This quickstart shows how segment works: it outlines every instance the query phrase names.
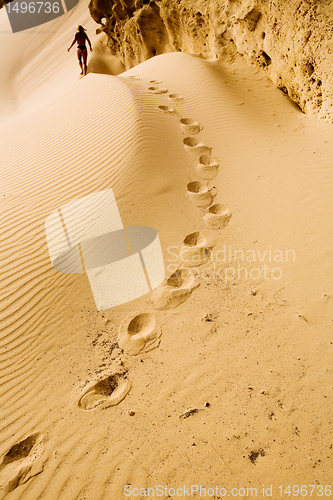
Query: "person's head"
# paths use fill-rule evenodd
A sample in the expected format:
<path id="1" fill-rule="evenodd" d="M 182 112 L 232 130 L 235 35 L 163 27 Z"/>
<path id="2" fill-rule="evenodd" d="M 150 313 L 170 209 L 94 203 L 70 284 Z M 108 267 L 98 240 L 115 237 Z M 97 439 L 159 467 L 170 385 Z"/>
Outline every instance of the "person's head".
<path id="1" fill-rule="evenodd" d="M 79 33 L 84 33 L 82 32 L 86 31 L 84 27 L 80 25 L 79 26 L 78 24 L 77 29 Z"/>

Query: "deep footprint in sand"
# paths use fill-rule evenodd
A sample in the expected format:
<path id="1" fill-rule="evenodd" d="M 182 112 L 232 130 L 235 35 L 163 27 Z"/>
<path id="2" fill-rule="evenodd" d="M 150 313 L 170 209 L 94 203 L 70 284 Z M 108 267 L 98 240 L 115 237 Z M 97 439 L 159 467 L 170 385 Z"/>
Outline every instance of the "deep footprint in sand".
<path id="1" fill-rule="evenodd" d="M 78 406 L 85 410 L 90 410 L 97 407 L 106 408 L 119 404 L 128 394 L 131 388 L 131 382 L 126 377 L 126 373 L 124 372 L 112 374 L 97 381 L 92 382 L 84 388 L 84 393 L 79 400 Z"/>
<path id="2" fill-rule="evenodd" d="M 184 102 L 184 98 L 180 94 L 176 94 L 172 93 L 173 94 L 169 94 L 169 100 L 172 102 L 179 103 Z"/>
<path id="3" fill-rule="evenodd" d="M 155 94 L 164 94 L 168 92 L 168 90 L 166 89 L 160 88 L 153 86 L 152 86 L 148 88 L 149 92 Z"/>
<path id="4" fill-rule="evenodd" d="M 227 226 L 232 216 L 230 209 L 226 205 L 220 204 L 215 204 L 210 207 L 208 212 L 203 218 L 205 224 L 207 228 L 214 229 L 221 229 Z"/>
<path id="5" fill-rule="evenodd" d="M 181 118 L 180 121 L 180 125 L 183 133 L 187 135 L 189 134 L 193 134 L 195 135 L 199 133 L 202 129 L 203 128 L 200 123 L 190 118 Z"/>
<path id="6" fill-rule="evenodd" d="M 157 327 L 155 318 L 153 314 L 146 312 L 138 312 L 135 316 L 131 315 L 124 320 L 119 329 L 118 336 L 118 343 L 120 348 L 127 354 L 132 355 L 136 355 L 142 352 L 146 352 L 157 347 L 160 342 L 161 330 Z"/>
<path id="7" fill-rule="evenodd" d="M 175 308 L 186 301 L 191 295 L 194 290 L 200 286 L 194 276 L 185 269 L 179 269 L 167 279 L 164 284 L 153 291 L 151 298 L 154 305 L 155 309 L 170 309 Z"/>
<path id="8" fill-rule="evenodd" d="M 168 106 L 162 105 L 161 105 L 157 107 L 158 110 L 165 113 L 171 113 L 169 114 L 175 113 L 176 110 L 173 108 Z"/>
<path id="9" fill-rule="evenodd" d="M 43 461 L 41 457 L 42 457 L 44 450 L 43 439 L 39 433 L 36 433 L 29 436 L 23 440 L 11 447 L 9 451 L 5 455 L 0 465 L 0 484 L 5 492 L 10 492 L 17 488 L 18 486 L 27 482 L 28 480 L 42 472 L 44 468 L 45 458 Z"/>
<path id="10" fill-rule="evenodd" d="M 204 179 L 211 180 L 216 177 L 217 173 L 218 175 L 219 164 L 216 160 L 206 155 L 202 155 L 199 159 L 199 163 L 197 166 L 197 171 L 200 177 Z"/>
<path id="11" fill-rule="evenodd" d="M 186 267 L 191 267 L 200 266 L 205 263 L 210 259 L 211 255 L 211 251 L 215 244 L 213 241 L 208 241 L 206 237 L 200 237 L 200 233 L 197 231 L 186 236 L 181 247 L 179 256 L 183 266 Z"/>
<path id="12" fill-rule="evenodd" d="M 201 181 L 193 181 L 187 184 L 187 194 L 189 199 L 195 206 L 203 208 L 208 208 L 212 203 L 217 193 L 216 186 L 209 187 Z"/>
<path id="13" fill-rule="evenodd" d="M 189 136 L 183 139 L 183 144 L 185 148 L 186 151 L 193 156 L 198 158 L 203 155 L 208 156 L 212 155 L 211 154 L 212 148 L 202 143 L 199 143 L 197 139 Z"/>
<path id="14" fill-rule="evenodd" d="M 161 80 L 150 80 L 149 84 L 154 85 L 160 84 L 164 82 Z"/>

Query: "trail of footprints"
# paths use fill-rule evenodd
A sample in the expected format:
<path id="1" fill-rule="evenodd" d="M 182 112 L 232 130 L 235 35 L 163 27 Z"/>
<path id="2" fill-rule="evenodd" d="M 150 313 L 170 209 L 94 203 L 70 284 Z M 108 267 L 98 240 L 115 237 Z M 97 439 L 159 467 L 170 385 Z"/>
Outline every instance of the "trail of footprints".
<path id="1" fill-rule="evenodd" d="M 203 221 L 207 228 L 216 230 L 224 228 L 230 220 L 231 214 L 229 208 L 222 204 L 213 203 L 217 193 L 215 186 L 210 186 L 210 181 L 218 175 L 219 165 L 218 161 L 211 156 L 212 148 L 200 141 L 197 137 L 203 127 L 200 123 L 191 118 L 180 117 L 179 124 L 184 135 L 183 144 L 185 149 L 197 162 L 196 171 L 200 179 L 189 182 L 187 186 L 187 193 L 189 201 L 204 211 Z M 150 299 L 155 310 L 165 310 L 175 308 L 186 301 L 192 293 L 200 284 L 191 271 L 192 266 L 200 266 L 209 261 L 214 244 L 213 239 L 202 235 L 197 231 L 185 236 L 179 254 L 179 265 L 177 270 L 172 274 L 157 288 L 151 294 Z M 119 328 L 118 335 L 118 344 L 123 353 L 129 356 L 135 356 L 158 347 L 160 342 L 161 330 L 157 323 L 156 314 L 143 310 L 131 315 L 124 319 Z M 124 399 L 131 389 L 131 383 L 127 377 L 127 371 L 118 369 L 92 381 L 81 389 L 78 398 L 78 405 L 80 409 L 89 410 L 99 407 L 104 408 L 116 405 Z M 176 105 L 184 102 L 183 96 L 175 93 L 168 93 L 169 104 L 158 105 L 157 109 L 163 113 L 179 115 Z M 148 92 L 152 94 L 167 94 L 168 90 L 158 86 L 164 82 L 160 80 L 149 80 Z M 132 77 L 133 80 L 139 80 L 139 77 Z"/>
<path id="2" fill-rule="evenodd" d="M 192 118 L 180 117 L 179 124 L 184 135 L 183 143 L 184 149 L 197 161 L 196 172 L 200 180 L 194 180 L 188 183 L 186 188 L 189 201 L 204 212 L 203 221 L 206 227 L 213 230 L 223 229 L 230 221 L 232 214 L 228 207 L 214 201 L 218 190 L 210 183 L 218 174 L 219 162 L 211 156 L 212 148 L 199 140 L 197 136 L 203 128 L 201 124 Z M 201 235 L 197 230 L 185 237 L 179 253 L 179 268 L 151 293 L 150 299 L 155 310 L 166 310 L 175 308 L 186 301 L 200 284 L 191 271 L 191 267 L 204 265 L 210 258 L 214 244 L 212 239 Z M 38 433 L 34 433 L 11 447 L 0 462 L 0 487 L 8 493 L 43 471 L 46 460 L 44 452 L 43 437 Z M 75 399 L 77 407 L 82 410 L 104 409 L 119 404 L 129 393 L 132 385 L 120 360 L 120 364 L 75 390 Z M 160 342 L 161 330 L 153 313 L 145 311 L 139 311 L 123 320 L 118 330 L 118 345 L 127 356 L 135 356 L 158 347 Z M 175 93 L 168 93 L 169 104 L 158 105 L 157 110 L 172 115 L 179 115 L 176 106 L 184 102 L 183 96 Z M 157 86 L 164 83 L 160 80 L 150 80 L 148 90 L 152 94 L 167 94 L 169 90 Z M 132 80 L 137 81 L 141 78 L 133 75 Z"/>

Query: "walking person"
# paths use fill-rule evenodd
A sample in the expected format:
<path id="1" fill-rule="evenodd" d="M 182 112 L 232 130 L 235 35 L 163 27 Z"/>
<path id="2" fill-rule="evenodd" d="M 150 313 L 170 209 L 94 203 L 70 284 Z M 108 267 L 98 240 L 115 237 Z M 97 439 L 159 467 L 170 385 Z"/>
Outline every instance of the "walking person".
<path id="1" fill-rule="evenodd" d="M 93 51 L 90 40 L 88 36 L 84 27 L 79 25 L 73 41 L 71 45 L 68 49 L 68 53 L 73 46 L 77 41 L 77 55 L 81 71 L 80 75 L 85 76 L 87 73 L 87 53 L 86 40 L 90 47 L 90 51 Z"/>

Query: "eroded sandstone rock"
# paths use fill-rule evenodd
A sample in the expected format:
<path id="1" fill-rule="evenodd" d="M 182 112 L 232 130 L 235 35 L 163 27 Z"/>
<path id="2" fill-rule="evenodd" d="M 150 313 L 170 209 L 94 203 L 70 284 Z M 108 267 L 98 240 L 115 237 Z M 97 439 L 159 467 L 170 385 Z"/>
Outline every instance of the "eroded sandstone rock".
<path id="1" fill-rule="evenodd" d="M 333 59 L 332 52 L 333 30 L 333 4 L 328 0 L 287 0 L 167 0 L 91 0 L 89 7 L 91 15 L 95 21 L 101 25 L 98 31 L 104 31 L 108 37 L 107 46 L 129 68 L 155 55 L 175 51 L 183 51 L 209 58 L 221 58 L 231 60 L 238 54 L 243 55 L 248 62 L 258 67 L 305 112 L 313 111 L 318 112 L 321 118 L 333 121 Z"/>

